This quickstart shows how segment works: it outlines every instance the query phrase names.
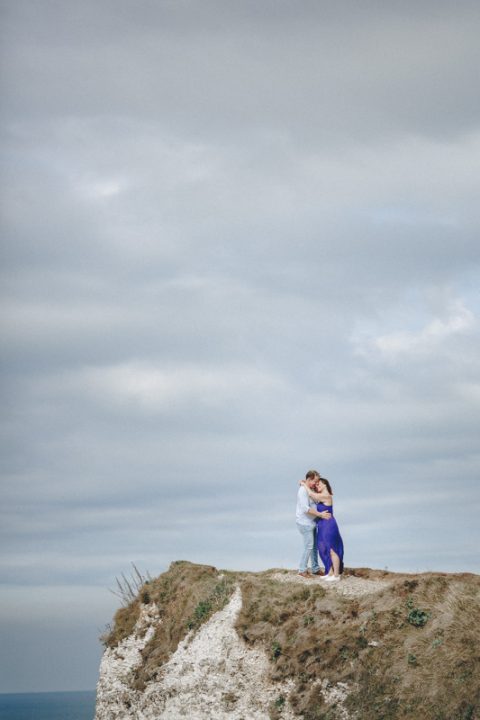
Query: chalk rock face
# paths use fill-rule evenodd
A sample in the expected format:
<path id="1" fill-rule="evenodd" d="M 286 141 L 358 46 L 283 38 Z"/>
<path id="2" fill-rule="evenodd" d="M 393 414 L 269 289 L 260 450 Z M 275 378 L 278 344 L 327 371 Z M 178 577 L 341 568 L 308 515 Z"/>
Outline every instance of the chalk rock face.
<path id="1" fill-rule="evenodd" d="M 153 634 L 159 619 L 154 606 L 145 606 L 132 634 L 115 648 L 106 650 L 101 663 L 97 695 L 96 720 L 174 720 L 181 718 L 198 720 L 269 720 L 269 708 L 280 696 L 287 697 L 291 688 L 291 683 L 272 684 L 269 675 L 270 663 L 264 651 L 249 648 L 235 631 L 234 624 L 242 603 L 241 592 L 237 589 L 226 607 L 214 615 L 195 634 L 191 633 L 181 642 L 173 655 L 163 666 L 158 680 L 149 683 L 142 692 L 132 687 L 133 673 L 142 663 L 141 651 Z M 293 715 L 285 703 L 281 713 L 284 720 L 293 720 Z"/>
<path id="2" fill-rule="evenodd" d="M 110 718 L 132 718 L 137 716 L 128 713 L 135 701 L 136 692 L 132 687 L 133 673 L 142 663 L 141 651 L 152 637 L 155 631 L 155 627 L 159 620 L 157 608 L 153 605 L 142 605 L 140 616 L 136 624 L 132 635 L 123 640 L 116 648 L 106 648 L 102 659 L 97 687 L 96 720 L 106 720 Z"/>

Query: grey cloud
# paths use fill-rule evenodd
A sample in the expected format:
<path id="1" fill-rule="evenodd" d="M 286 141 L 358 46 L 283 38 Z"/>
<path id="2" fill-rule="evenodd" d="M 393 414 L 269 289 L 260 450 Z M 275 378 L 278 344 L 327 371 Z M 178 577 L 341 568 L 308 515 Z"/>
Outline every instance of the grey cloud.
<path id="1" fill-rule="evenodd" d="M 382 6 L 348 3 L 333 9 L 326 3 L 292 5 L 269 4 L 269 10 L 248 4 L 240 11 L 233 5 L 183 3 L 178 7 L 141 3 L 133 14 L 128 3 L 124 12 L 118 10 L 118 4 L 103 3 L 97 9 L 85 4 L 78 8 L 45 2 L 40 10 L 28 2 L 6 13 L 12 28 L 7 34 L 10 85 L 7 98 L 17 111 L 28 105 L 29 111 L 75 114 L 140 114 L 154 118 L 161 114 L 169 128 L 195 134 L 230 135 L 232 131 L 243 133 L 247 127 L 285 129 L 311 144 L 354 137 L 361 141 L 411 130 L 430 135 L 435 129 L 441 135 L 468 131 L 478 113 L 478 104 L 472 91 L 478 49 L 475 30 L 479 8 L 465 1 L 454 8 L 445 4 L 422 3 L 408 10 Z M 23 93 L 12 80 L 18 76 Z"/>
<path id="2" fill-rule="evenodd" d="M 297 478 L 313 465 L 331 479 L 349 565 L 389 566 L 393 570 L 479 570 L 473 542 L 478 511 L 479 354 L 478 239 L 479 126 L 476 84 L 479 15 L 477 3 L 322 3 L 65 2 L 3 4 L 2 207 L 2 369 L 2 577 L 8 608 L 2 622 L 14 617 L 15 599 L 44 584 L 48 604 L 63 617 L 67 584 L 90 605 L 89 627 L 112 612 L 99 598 L 132 561 L 156 574 L 178 557 L 233 568 L 294 567 L 299 543 L 292 517 Z M 453 545 L 445 550 L 445 523 L 454 497 L 460 520 Z M 16 654 L 16 672 L 25 689 L 52 688 L 46 676 L 28 679 Z M 91 673 L 97 649 L 81 650 Z M 35 649 L 31 649 L 27 668 L 35 667 Z M 5 689 L 19 688 L 12 675 Z M 59 654 L 64 635 L 54 640 Z"/>

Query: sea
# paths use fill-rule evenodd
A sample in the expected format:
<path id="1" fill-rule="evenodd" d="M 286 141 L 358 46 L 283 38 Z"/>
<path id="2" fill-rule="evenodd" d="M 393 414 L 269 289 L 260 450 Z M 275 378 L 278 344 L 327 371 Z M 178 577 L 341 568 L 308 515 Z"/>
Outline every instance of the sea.
<path id="1" fill-rule="evenodd" d="M 55 692 L 8 694 L 0 694 L 0 720 L 93 720 L 95 712 L 95 691 L 85 691 L 81 692 Z"/>

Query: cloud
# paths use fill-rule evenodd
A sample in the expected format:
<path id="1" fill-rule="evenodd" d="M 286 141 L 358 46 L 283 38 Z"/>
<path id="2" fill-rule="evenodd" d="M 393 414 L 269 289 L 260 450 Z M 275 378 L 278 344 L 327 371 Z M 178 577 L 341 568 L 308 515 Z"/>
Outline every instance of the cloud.
<path id="1" fill-rule="evenodd" d="M 87 180 L 86 180 L 80 185 L 79 190 L 82 193 L 88 198 L 94 201 L 112 198 L 120 194 L 125 188 L 125 183 L 120 179 L 108 179 L 92 178 Z"/>
<path id="2" fill-rule="evenodd" d="M 41 597 L 61 614 L 68 596 L 53 589 L 73 585 L 94 605 L 92 586 L 108 588 L 133 559 L 155 574 L 179 557 L 230 567 L 295 566 L 299 540 L 292 520 L 296 482 L 309 466 L 318 467 L 332 482 L 349 565 L 388 566 L 392 569 L 479 569 L 472 547 L 477 517 L 480 427 L 478 183 L 480 146 L 476 84 L 479 4 L 346 2 L 234 3 L 69 2 L 21 0 L 4 8 L 1 135 L 3 224 L 2 321 L 2 572 L 11 611 L 24 586 L 47 588 Z M 445 525 L 455 505 L 455 543 L 445 552 Z"/>
<path id="3" fill-rule="evenodd" d="M 272 394 L 282 389 L 282 381 L 271 374 L 264 373 L 253 367 L 244 367 L 222 368 L 193 366 L 164 368 L 138 363 L 132 363 L 124 365 L 88 369 L 83 372 L 84 387 L 98 398 L 104 397 L 118 404 L 127 403 L 149 412 L 162 411 L 168 406 L 200 402 L 208 406 L 216 406 L 235 401 L 239 395 L 254 394 L 257 398 L 265 393 Z"/>
<path id="4" fill-rule="evenodd" d="M 387 361 L 394 361 L 407 357 L 428 357 L 440 351 L 454 340 L 457 335 L 471 334 L 475 331 L 476 321 L 474 313 L 466 307 L 463 301 L 459 299 L 449 300 L 443 310 L 443 317 L 434 317 L 419 332 L 398 331 L 378 336 L 357 347 L 356 352 L 361 355 L 372 353 L 377 353 Z"/>
<path id="5" fill-rule="evenodd" d="M 402 5 L 402 12 L 375 2 L 362 5 L 362 11 L 352 2 L 333 8 L 324 3 L 303 2 L 300 10 L 267 2 L 265 9 L 248 2 L 242 8 L 220 7 L 217 2 L 197 4 L 188 2 L 176 7 L 139 3 L 135 13 L 128 6 L 120 13 L 116 5 L 106 1 L 100 8 L 89 3 L 62 12 L 54 2 L 45 3 L 40 13 L 29 1 L 5 13 L 7 53 L 6 108 L 20 114 L 26 109 L 77 116 L 113 114 L 157 118 L 160 112 L 167 125 L 185 134 L 200 134 L 219 137 L 259 130 L 292 133 L 302 144 L 329 146 L 340 138 L 365 142 L 415 130 L 422 134 L 453 137 L 472 128 L 479 102 L 471 91 L 475 77 L 477 7 L 469 1 L 454 9 L 445 4 Z"/>

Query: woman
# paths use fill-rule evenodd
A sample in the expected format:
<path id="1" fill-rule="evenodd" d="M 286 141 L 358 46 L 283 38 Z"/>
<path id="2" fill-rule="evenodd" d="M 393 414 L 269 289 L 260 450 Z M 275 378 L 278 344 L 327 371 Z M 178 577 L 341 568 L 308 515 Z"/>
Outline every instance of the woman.
<path id="1" fill-rule="evenodd" d="M 325 568 L 325 574 L 323 578 L 326 582 L 335 582 L 340 580 L 340 577 L 343 572 L 343 556 L 344 552 L 343 543 L 336 520 L 333 516 L 333 494 L 331 486 L 327 479 L 319 477 L 315 487 L 315 491 L 307 487 L 306 483 L 302 483 L 305 487 L 309 497 L 317 503 L 317 512 L 330 511 L 332 518 L 319 520 L 317 524 L 317 542 L 318 552 L 321 558 Z"/>

